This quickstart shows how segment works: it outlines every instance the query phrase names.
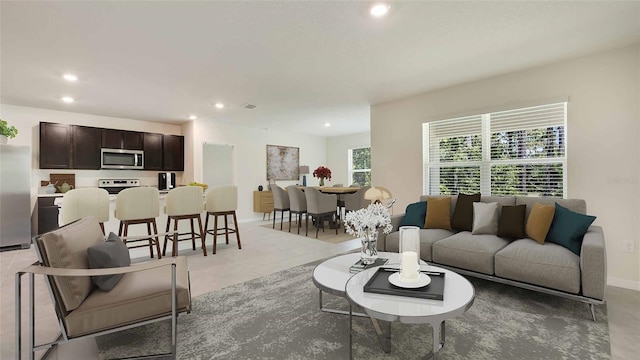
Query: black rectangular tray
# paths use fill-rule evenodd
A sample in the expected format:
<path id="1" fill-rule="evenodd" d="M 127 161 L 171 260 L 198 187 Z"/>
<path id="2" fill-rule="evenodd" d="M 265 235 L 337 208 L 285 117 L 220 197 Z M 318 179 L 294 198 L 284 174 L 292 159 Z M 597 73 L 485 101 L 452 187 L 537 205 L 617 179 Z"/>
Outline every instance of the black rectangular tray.
<path id="1" fill-rule="evenodd" d="M 403 296 L 437 300 L 443 300 L 445 273 L 441 272 L 421 271 L 431 277 L 431 282 L 429 285 L 419 288 L 404 288 L 398 287 L 390 283 L 388 279 L 390 275 L 399 271 L 394 269 L 379 268 L 365 285 L 364 288 L 364 292 Z"/>

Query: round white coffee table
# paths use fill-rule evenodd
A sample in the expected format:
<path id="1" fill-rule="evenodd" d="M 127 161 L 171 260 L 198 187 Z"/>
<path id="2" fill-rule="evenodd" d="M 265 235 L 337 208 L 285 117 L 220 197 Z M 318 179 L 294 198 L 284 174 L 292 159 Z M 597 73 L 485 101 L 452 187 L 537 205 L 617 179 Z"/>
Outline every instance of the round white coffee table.
<path id="1" fill-rule="evenodd" d="M 325 308 L 323 305 L 322 294 L 324 292 L 341 297 L 346 297 L 345 290 L 345 286 L 348 280 L 356 274 L 350 272 L 349 268 L 357 262 L 360 258 L 360 252 L 352 253 L 339 256 L 329 259 L 316 266 L 313 272 L 313 283 L 319 290 L 319 301 L 320 311 L 342 314 L 349 314 L 348 311 Z M 384 258 L 389 258 L 388 262 L 382 266 L 389 267 L 399 266 L 400 257 L 398 253 L 386 252 L 379 252 L 377 257 Z"/>
<path id="2" fill-rule="evenodd" d="M 368 269 L 354 275 L 347 281 L 345 293 L 351 305 L 355 305 L 363 309 L 366 314 L 372 318 L 374 326 L 385 352 L 390 352 L 390 322 L 397 321 L 408 324 L 428 323 L 432 326 L 433 340 L 432 356 L 437 359 L 439 350 L 444 346 L 445 334 L 445 320 L 460 316 L 473 304 L 475 293 L 472 284 L 462 276 L 452 271 L 434 266 L 421 265 L 421 271 L 445 272 L 445 280 L 443 300 L 430 300 L 410 297 L 380 294 L 364 292 L 364 286 L 375 272 L 376 268 Z M 388 334 L 385 334 L 375 319 L 389 322 L 387 328 Z M 351 315 L 350 317 L 350 349 L 352 338 Z"/>

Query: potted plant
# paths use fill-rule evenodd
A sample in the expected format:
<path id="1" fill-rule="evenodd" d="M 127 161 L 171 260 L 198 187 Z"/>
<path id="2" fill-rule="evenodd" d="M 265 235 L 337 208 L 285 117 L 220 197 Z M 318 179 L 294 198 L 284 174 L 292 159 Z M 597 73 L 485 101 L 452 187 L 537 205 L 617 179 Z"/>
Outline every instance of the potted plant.
<path id="1" fill-rule="evenodd" d="M 0 120 L 0 143 L 2 144 L 6 144 L 8 140 L 8 138 L 13 138 L 18 134 L 18 130 L 13 126 L 9 126 L 7 122 L 1 119 Z"/>
<path id="2" fill-rule="evenodd" d="M 391 217 L 386 207 L 379 203 L 373 203 L 367 207 L 354 211 L 348 212 L 345 216 L 345 229 L 348 234 L 361 238 L 361 259 L 365 265 L 375 262 L 377 258 L 377 239 L 380 230 L 386 234 L 390 233 L 393 228 L 391 224 Z"/>
<path id="3" fill-rule="evenodd" d="M 324 186 L 324 179 L 332 180 L 331 179 L 331 170 L 328 168 L 323 166 L 319 166 L 318 168 L 314 170 L 313 175 L 313 176 L 318 178 L 320 179 L 319 184 L 319 186 Z"/>

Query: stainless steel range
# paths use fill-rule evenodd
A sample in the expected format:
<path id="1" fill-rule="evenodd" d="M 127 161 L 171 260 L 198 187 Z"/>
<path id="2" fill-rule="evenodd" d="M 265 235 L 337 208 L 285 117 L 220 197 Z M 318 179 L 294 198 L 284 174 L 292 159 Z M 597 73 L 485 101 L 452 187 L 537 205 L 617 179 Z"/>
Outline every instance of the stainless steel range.
<path id="1" fill-rule="evenodd" d="M 107 190 L 109 194 L 118 194 L 122 190 L 133 187 L 137 187 L 141 186 L 139 179 L 99 179 L 98 187 Z"/>

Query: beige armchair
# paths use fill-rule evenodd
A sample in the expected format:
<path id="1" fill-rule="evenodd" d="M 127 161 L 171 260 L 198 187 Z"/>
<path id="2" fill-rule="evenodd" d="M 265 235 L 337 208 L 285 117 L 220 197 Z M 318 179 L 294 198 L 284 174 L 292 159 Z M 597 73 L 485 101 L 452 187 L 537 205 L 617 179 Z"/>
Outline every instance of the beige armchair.
<path id="1" fill-rule="evenodd" d="M 324 194 L 312 187 L 305 187 L 305 195 L 307 203 L 306 234 L 308 237 L 308 219 L 310 215 L 315 222 L 316 226 L 316 239 L 318 236 L 319 228 L 322 227 L 324 233 L 324 219 L 328 217 L 330 222 L 335 222 L 337 213 L 336 214 L 337 198 L 336 194 Z M 336 235 L 338 232 L 338 227 L 336 224 Z"/>
<path id="2" fill-rule="evenodd" d="M 22 276 L 29 273 L 29 358 L 33 360 L 36 351 L 46 350 L 42 358 L 47 357 L 52 349 L 57 345 L 78 339 L 102 335 L 163 320 L 171 320 L 171 354 L 161 354 L 176 357 L 176 344 L 177 340 L 176 325 L 178 313 L 191 311 L 191 299 L 189 278 L 186 257 L 166 258 L 129 266 L 97 269 L 89 269 L 88 249 L 105 243 L 103 235 L 95 217 L 87 217 L 47 233 L 34 237 L 33 244 L 40 262 L 16 273 L 16 348 L 17 360 L 22 358 L 22 310 Z M 60 335 L 52 342 L 36 345 L 35 340 L 36 321 L 34 311 L 35 294 L 34 285 L 35 275 L 44 275 L 60 326 Z M 90 276 L 122 274 L 120 279 L 111 290 L 105 291 L 97 288 Z"/>

